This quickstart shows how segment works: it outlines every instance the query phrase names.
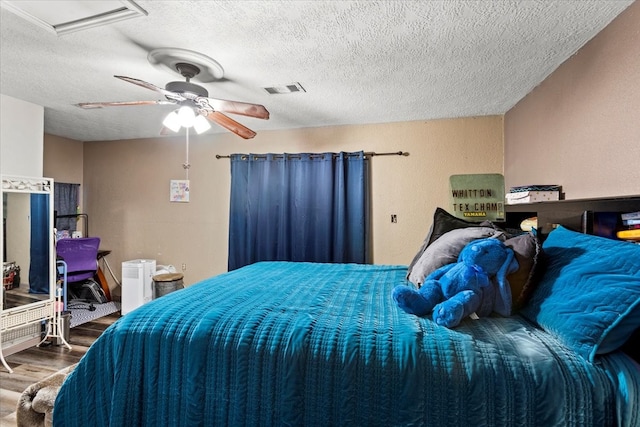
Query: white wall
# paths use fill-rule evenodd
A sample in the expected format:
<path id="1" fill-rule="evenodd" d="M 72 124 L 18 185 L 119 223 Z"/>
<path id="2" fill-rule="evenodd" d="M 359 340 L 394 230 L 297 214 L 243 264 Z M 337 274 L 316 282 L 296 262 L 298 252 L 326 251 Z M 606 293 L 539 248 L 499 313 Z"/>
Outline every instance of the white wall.
<path id="1" fill-rule="evenodd" d="M 0 174 L 9 175 L 39 177 L 43 175 L 44 108 L 24 101 L 0 94 Z M 30 231 L 28 227 L 28 219 L 26 226 L 21 215 L 27 209 L 29 199 L 19 195 L 13 198 L 14 203 L 10 203 L 10 208 L 7 214 L 16 218 L 13 222 L 17 226 L 10 229 L 7 238 L 11 242 L 8 246 L 11 251 L 11 260 L 17 262 L 22 268 L 21 282 L 26 282 L 29 269 L 29 241 Z M 0 231 L 0 240 L 5 239 Z"/>
<path id="2" fill-rule="evenodd" d="M 13 175 L 39 177 L 43 176 L 43 149 L 44 127 L 44 108 L 40 106 L 1 94 L 0 95 L 0 173 L 6 175 Z"/>

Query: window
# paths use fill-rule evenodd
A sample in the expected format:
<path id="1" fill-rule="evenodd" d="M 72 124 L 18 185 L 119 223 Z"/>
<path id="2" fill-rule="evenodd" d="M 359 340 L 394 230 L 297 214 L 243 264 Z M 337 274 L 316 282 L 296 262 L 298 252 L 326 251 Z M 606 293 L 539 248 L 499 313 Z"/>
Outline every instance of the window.
<path id="1" fill-rule="evenodd" d="M 77 225 L 78 217 L 62 218 L 58 218 L 59 216 L 72 215 L 79 213 L 79 204 L 78 206 L 80 184 L 64 183 L 54 182 L 54 209 L 56 216 L 55 227 L 59 230 L 69 230 L 70 234 L 77 229 Z"/>

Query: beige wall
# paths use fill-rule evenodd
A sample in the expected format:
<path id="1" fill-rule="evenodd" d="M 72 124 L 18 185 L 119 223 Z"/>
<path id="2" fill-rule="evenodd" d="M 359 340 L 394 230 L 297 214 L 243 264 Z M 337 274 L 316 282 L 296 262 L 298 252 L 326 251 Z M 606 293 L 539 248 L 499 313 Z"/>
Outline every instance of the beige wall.
<path id="1" fill-rule="evenodd" d="M 185 144 L 184 137 L 84 143 L 84 170 L 85 204 L 90 218 L 92 234 L 101 236 L 103 248 L 113 250 L 108 260 L 119 276 L 121 261 L 142 258 L 156 259 L 159 264 L 186 265 L 185 283 L 189 284 L 226 270 L 227 261 L 230 167 L 228 159 L 216 159 L 215 154 L 283 152 L 372 151 L 380 152 L 409 151 L 409 157 L 392 156 L 374 157 L 371 161 L 372 189 L 372 226 L 374 262 L 380 264 L 408 264 L 427 232 L 435 207 L 449 204 L 449 175 L 466 173 L 502 173 L 503 144 L 501 116 L 445 120 L 260 132 L 253 140 L 245 141 L 230 133 L 191 138 L 190 159 L 191 203 L 169 203 L 169 183 L 171 179 L 184 179 Z M 391 213 L 399 216 L 396 225 L 390 222 Z"/>
<path id="2" fill-rule="evenodd" d="M 44 139 L 44 161 L 43 172 L 46 177 L 53 178 L 55 182 L 82 184 L 83 178 L 83 143 L 78 141 L 57 136 L 45 134 Z"/>
<path id="3" fill-rule="evenodd" d="M 44 159 L 43 172 L 46 177 L 52 178 L 54 182 L 80 184 L 80 193 L 78 203 L 80 207 L 80 211 L 84 214 L 85 210 L 83 203 L 83 193 L 84 189 L 83 182 L 83 149 L 84 145 L 82 142 L 62 137 L 46 134 L 44 136 Z M 88 224 L 83 222 L 79 222 L 78 230 L 85 232 Z M 93 231 L 90 227 L 88 231 L 90 235 L 93 235 Z"/>
<path id="4" fill-rule="evenodd" d="M 507 186 L 534 184 L 561 184 L 568 199 L 640 194 L 640 2 L 635 2 L 624 12 L 505 115 L 505 178 Z"/>

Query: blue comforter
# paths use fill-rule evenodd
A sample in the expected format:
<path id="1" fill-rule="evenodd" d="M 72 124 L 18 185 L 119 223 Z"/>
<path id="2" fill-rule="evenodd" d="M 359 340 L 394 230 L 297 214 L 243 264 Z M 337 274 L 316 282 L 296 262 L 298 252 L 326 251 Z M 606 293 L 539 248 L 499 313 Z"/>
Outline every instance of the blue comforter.
<path id="1" fill-rule="evenodd" d="M 548 334 L 519 317 L 466 320 L 456 329 L 443 328 L 428 319 L 403 313 L 394 303 L 390 292 L 397 284 L 407 284 L 405 266 L 268 262 L 250 265 L 161 297 L 122 317 L 101 335 L 62 386 L 55 404 L 54 419 L 55 426 L 338 426 L 588 426 L 639 425 L 640 372 L 638 366 L 620 352 L 600 358 L 596 364 L 587 363 Z"/>

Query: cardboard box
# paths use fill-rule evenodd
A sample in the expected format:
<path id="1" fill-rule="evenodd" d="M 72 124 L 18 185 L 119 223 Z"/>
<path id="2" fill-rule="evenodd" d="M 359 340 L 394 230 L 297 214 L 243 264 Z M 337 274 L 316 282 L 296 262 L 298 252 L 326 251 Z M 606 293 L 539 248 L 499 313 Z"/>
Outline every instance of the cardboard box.
<path id="1" fill-rule="evenodd" d="M 514 192 L 505 194 L 506 204 L 510 205 L 517 204 L 537 202 L 560 200 L 560 191 L 521 191 L 519 192 Z"/>

